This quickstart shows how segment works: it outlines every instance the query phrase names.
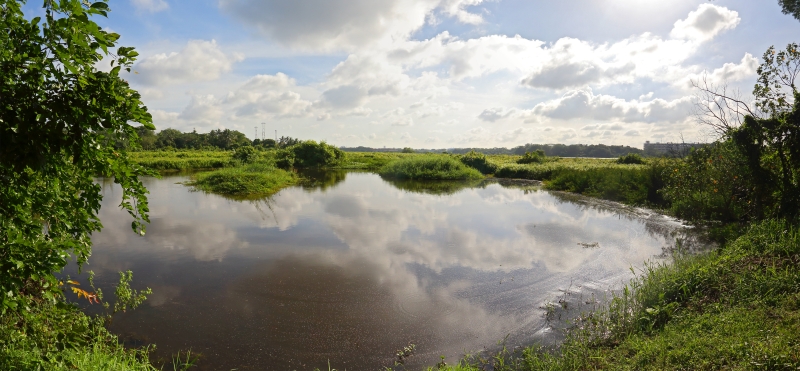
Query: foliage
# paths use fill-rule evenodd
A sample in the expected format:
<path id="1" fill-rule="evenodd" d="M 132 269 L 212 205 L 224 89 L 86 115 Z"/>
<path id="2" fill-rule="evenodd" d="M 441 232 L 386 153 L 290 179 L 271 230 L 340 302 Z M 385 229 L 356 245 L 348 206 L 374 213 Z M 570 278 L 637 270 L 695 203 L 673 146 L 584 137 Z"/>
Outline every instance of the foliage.
<path id="1" fill-rule="evenodd" d="M 407 180 L 456 180 L 479 179 L 484 176 L 478 171 L 465 165 L 459 161 L 452 157 L 443 155 L 423 155 L 417 156 L 409 157 L 389 163 L 379 170 L 379 174 L 383 177 L 388 179 Z"/>
<path id="2" fill-rule="evenodd" d="M 483 174 L 491 174 L 495 173 L 497 169 L 497 165 L 488 161 L 486 156 L 480 152 L 471 151 L 466 154 L 459 157 L 459 160 L 466 165 L 470 167 L 474 168 L 479 171 Z"/>
<path id="3" fill-rule="evenodd" d="M 344 152 L 339 149 L 324 142 L 318 142 L 311 140 L 304 141 L 286 148 L 278 152 L 276 165 L 285 169 L 290 167 L 305 168 L 333 167 L 340 164 L 344 161 L 345 156 Z"/>
<path id="4" fill-rule="evenodd" d="M 408 147 L 404 147 L 401 151 L 401 153 L 415 153 L 415 152 L 412 148 Z"/>
<path id="5" fill-rule="evenodd" d="M 243 146 L 235 149 L 232 158 L 236 160 L 246 164 L 248 163 L 252 163 L 256 161 L 258 157 L 256 150 L 252 146 L 246 145 L 248 146 Z"/>
<path id="6" fill-rule="evenodd" d="M 674 161 L 667 170 L 666 183 L 662 193 L 671 205 L 670 211 L 677 217 L 696 222 L 709 221 L 736 222 L 762 218 L 768 212 L 765 208 L 772 203 L 771 196 L 764 198 L 764 192 L 754 192 L 754 177 L 747 169 L 746 160 L 731 141 L 713 143 L 712 144 L 694 151 L 682 161 Z"/>
<path id="7" fill-rule="evenodd" d="M 629 153 L 627 154 L 619 157 L 616 161 L 617 164 L 645 164 L 645 160 L 638 154 L 633 153 Z"/>
<path id="8" fill-rule="evenodd" d="M 783 14 L 792 15 L 798 20 L 800 20 L 800 0 L 778 0 L 780 5 L 782 9 Z"/>
<path id="9" fill-rule="evenodd" d="M 264 197 L 275 193 L 286 186 L 292 185 L 298 182 L 297 176 L 290 172 L 262 163 L 257 163 L 243 166 L 223 169 L 210 172 L 199 173 L 190 185 L 204 191 L 242 198 Z"/>
<path id="10" fill-rule="evenodd" d="M 102 228 L 97 215 L 100 205 L 100 188 L 92 179 L 97 175 L 112 177 L 123 189 L 122 207 L 134 217 L 132 228 L 143 235 L 148 211 L 146 191 L 139 178 L 147 171 L 130 161 L 125 150 L 115 149 L 111 136 L 128 138 L 134 149 L 138 144 L 137 130 L 129 123 L 138 123 L 153 130 L 151 117 L 139 96 L 120 75 L 129 70 L 137 54 L 132 48 L 120 47 L 112 54 L 119 35 L 102 29 L 90 19 L 94 16 L 106 16 L 109 9 L 105 2 L 92 3 L 75 0 L 49 1 L 44 3 L 44 18 L 26 18 L 21 10 L 22 2 L 3 0 L 0 9 L 4 33 L 0 33 L 0 97 L 0 176 L 0 262 L 0 311 L 19 310 L 26 297 L 39 297 L 55 302 L 61 295 L 53 272 L 61 270 L 69 253 L 81 264 L 87 260 L 91 250 L 90 234 Z M 95 64 L 110 55 L 113 68 L 108 72 L 98 71 Z"/>
<path id="11" fill-rule="evenodd" d="M 543 150 L 539 149 L 534 152 L 526 152 L 522 158 L 516 161 L 518 164 L 522 164 L 541 163 L 545 162 L 546 158 L 545 154 Z"/>

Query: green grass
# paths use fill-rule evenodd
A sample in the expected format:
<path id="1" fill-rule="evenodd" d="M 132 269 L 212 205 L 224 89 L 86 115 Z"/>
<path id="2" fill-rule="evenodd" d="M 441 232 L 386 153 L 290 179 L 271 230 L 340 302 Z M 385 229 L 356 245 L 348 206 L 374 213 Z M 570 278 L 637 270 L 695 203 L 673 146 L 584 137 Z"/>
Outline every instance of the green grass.
<path id="1" fill-rule="evenodd" d="M 480 179 L 484 177 L 478 170 L 468 167 L 456 159 L 449 156 L 441 155 L 418 155 L 397 160 L 386 165 L 379 170 L 379 174 L 386 179 L 405 180 L 457 180 Z"/>
<path id="2" fill-rule="evenodd" d="M 258 163 L 197 174 L 194 180 L 189 184 L 203 191 L 242 198 L 261 197 L 272 195 L 281 189 L 298 183 L 299 179 L 294 173 L 280 169 L 268 164 Z"/>
<path id="3" fill-rule="evenodd" d="M 232 151 L 213 151 L 191 150 L 180 150 L 178 151 L 147 151 L 131 152 L 130 156 L 133 161 L 146 168 L 154 170 L 180 170 L 220 168 L 234 166 L 236 163 L 232 161 Z"/>
<path id="4" fill-rule="evenodd" d="M 402 159 L 420 156 L 420 154 L 401 153 L 389 152 L 345 152 L 345 161 L 336 168 L 344 169 L 378 170 L 389 163 L 397 160 Z"/>
<path id="5" fill-rule="evenodd" d="M 497 178 L 531 179 L 543 181 L 546 189 L 572 192 L 609 200 L 622 202 L 633 205 L 644 205 L 656 207 L 666 207 L 665 202 L 659 191 L 664 186 L 663 173 L 665 166 L 664 161 L 654 161 L 643 165 L 635 164 L 618 164 L 615 160 L 603 159 L 582 159 L 548 158 L 545 163 L 517 164 L 505 162 L 495 174 Z"/>
<path id="6" fill-rule="evenodd" d="M 148 360 L 148 349 L 125 349 L 114 335 L 110 334 L 99 321 L 85 315 L 75 306 L 61 302 L 54 304 L 30 301 L 25 312 L 19 313 L 8 312 L 0 316 L 0 370 L 60 370 L 151 371 L 157 370 Z"/>
<path id="7" fill-rule="evenodd" d="M 769 220 L 754 225 L 743 235 L 725 247 L 703 255 L 677 256 L 673 263 L 652 265 L 612 300 L 605 311 L 588 314 L 577 320 L 565 343 L 555 350 L 533 346 L 514 354 L 502 353 L 488 361 L 502 360 L 502 365 L 495 363 L 494 370 L 586 370 L 591 369 L 614 370 L 797 370 L 800 366 L 800 231 L 784 222 Z M 443 368 L 447 370 L 483 370 L 480 359 L 462 360 L 461 366 Z"/>

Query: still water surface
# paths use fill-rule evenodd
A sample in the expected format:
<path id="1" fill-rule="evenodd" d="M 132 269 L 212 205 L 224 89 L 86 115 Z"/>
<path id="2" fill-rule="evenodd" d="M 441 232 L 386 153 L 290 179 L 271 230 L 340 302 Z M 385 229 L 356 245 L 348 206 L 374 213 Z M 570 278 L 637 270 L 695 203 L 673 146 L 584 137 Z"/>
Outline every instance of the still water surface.
<path id="1" fill-rule="evenodd" d="M 316 186 L 287 188 L 266 201 L 239 201 L 194 191 L 179 183 L 188 180 L 184 175 L 145 180 L 150 193 L 151 223 L 144 238 L 130 231 L 130 217 L 118 209 L 120 190 L 105 182 L 101 220 L 106 228 L 94 237 L 94 252 L 86 269 L 95 271 L 98 283 L 108 294 L 119 270 L 133 270 L 135 288 L 151 287 L 154 293 L 140 309 L 116 316 L 111 329 L 132 345 L 156 344 L 162 357 L 186 349 L 202 354 L 199 370 L 249 370 L 326 369 L 328 362 L 336 369 L 374 370 L 393 365 L 395 351 L 413 342 L 417 353 L 406 362 L 413 369 L 436 363 L 442 354 L 452 363 L 463 353 L 489 348 L 508 335 L 509 346 L 551 339 L 558 333 L 544 317 L 544 305 L 564 297 L 583 304 L 630 279 L 630 269 L 656 258 L 673 243 L 681 228 L 676 221 L 640 210 L 634 211 L 574 196 L 492 183 L 463 188 L 437 187 L 420 193 L 418 184 L 392 184 L 371 173 L 327 173 Z"/>

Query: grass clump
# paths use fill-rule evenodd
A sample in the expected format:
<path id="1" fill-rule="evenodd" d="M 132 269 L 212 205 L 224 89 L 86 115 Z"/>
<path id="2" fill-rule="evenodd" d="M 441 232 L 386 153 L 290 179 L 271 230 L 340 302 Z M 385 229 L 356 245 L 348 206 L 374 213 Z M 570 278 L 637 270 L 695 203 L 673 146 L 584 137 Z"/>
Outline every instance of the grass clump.
<path id="1" fill-rule="evenodd" d="M 388 164 L 379 170 L 379 174 L 383 177 L 388 179 L 405 180 L 457 180 L 480 179 L 484 177 L 478 170 L 468 167 L 461 162 L 449 156 L 440 156 L 422 155 L 402 159 Z"/>
<path id="2" fill-rule="evenodd" d="M 645 160 L 644 159 L 641 155 L 634 153 L 629 153 L 627 154 L 619 157 L 616 161 L 617 164 L 645 164 Z"/>
<path id="3" fill-rule="evenodd" d="M 546 161 L 546 156 L 543 150 L 540 149 L 533 152 L 526 152 L 523 157 L 515 161 L 519 164 L 542 163 Z"/>
<path id="4" fill-rule="evenodd" d="M 497 170 L 498 166 L 495 164 L 490 162 L 484 154 L 479 152 L 471 151 L 464 155 L 459 157 L 459 159 L 462 163 L 479 171 L 483 174 L 494 174 Z"/>
<path id="5" fill-rule="evenodd" d="M 248 165 L 224 169 L 198 174 L 190 185 L 207 192 L 239 197 L 260 197 L 272 195 L 285 187 L 296 184 L 300 180 L 294 173 L 277 168 L 267 164 L 258 163 Z"/>

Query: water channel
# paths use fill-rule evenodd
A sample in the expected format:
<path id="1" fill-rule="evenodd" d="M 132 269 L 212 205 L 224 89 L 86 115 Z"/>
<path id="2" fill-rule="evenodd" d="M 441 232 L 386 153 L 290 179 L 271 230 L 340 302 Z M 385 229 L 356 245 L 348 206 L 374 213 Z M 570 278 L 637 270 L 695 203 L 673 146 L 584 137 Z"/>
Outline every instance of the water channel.
<path id="1" fill-rule="evenodd" d="M 118 271 L 133 270 L 135 288 L 151 287 L 154 293 L 139 309 L 116 315 L 110 329 L 131 345 L 157 344 L 157 354 L 166 357 L 182 349 L 201 354 L 200 370 L 275 370 L 328 368 L 372 371 L 395 364 L 395 351 L 413 343 L 417 349 L 405 365 L 411 370 L 435 364 L 443 354 L 452 363 L 464 353 L 490 349 L 505 337 L 510 346 L 555 340 L 560 332 L 544 308 L 560 300 L 592 305 L 633 277 L 630 269 L 661 258 L 685 231 L 678 221 L 644 210 L 627 208 L 582 197 L 541 190 L 529 184 L 486 182 L 466 184 L 389 183 L 373 173 L 323 173 L 315 184 L 285 189 L 269 199 L 244 201 L 194 191 L 181 183 L 190 178 L 179 175 L 144 180 L 150 192 L 151 223 L 144 238 L 130 231 L 130 217 L 118 208 L 121 191 L 110 182 L 103 182 L 102 232 L 93 236 L 94 250 L 86 269 L 95 271 L 97 284 L 110 296 Z M 67 273 L 77 276 L 72 266 Z"/>

